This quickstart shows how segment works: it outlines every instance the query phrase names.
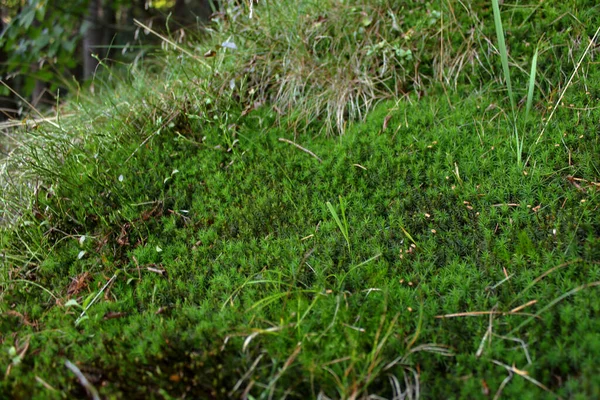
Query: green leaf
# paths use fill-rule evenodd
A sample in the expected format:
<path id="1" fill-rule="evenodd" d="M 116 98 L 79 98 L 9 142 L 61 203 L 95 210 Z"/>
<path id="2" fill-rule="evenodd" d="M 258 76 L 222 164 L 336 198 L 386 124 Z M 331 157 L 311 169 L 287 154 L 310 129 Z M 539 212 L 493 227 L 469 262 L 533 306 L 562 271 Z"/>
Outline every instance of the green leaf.
<path id="1" fill-rule="evenodd" d="M 86 309 L 90 303 L 93 299 L 96 294 L 95 292 L 92 292 L 84 301 L 82 305 L 82 308 Z"/>
<path id="2" fill-rule="evenodd" d="M 77 319 L 77 320 L 75 324 L 75 326 L 77 326 L 83 321 L 89 319 L 89 316 L 85 315 L 84 315 Z"/>
<path id="3" fill-rule="evenodd" d="M 362 18 L 361 23 L 364 27 L 367 27 L 371 25 L 373 20 L 370 16 L 366 16 Z"/>
<path id="4" fill-rule="evenodd" d="M 82 306 L 74 299 L 70 299 L 63 305 L 66 307 L 73 307 L 82 308 Z"/>
<path id="5" fill-rule="evenodd" d="M 26 8 L 26 9 L 22 11 L 19 15 L 19 20 L 18 25 L 26 29 L 30 27 L 35 18 L 35 9 L 31 8 Z"/>
<path id="6" fill-rule="evenodd" d="M 67 53 L 72 54 L 75 48 L 75 39 L 71 39 L 73 40 L 67 40 L 60 42 L 62 43 L 62 47 Z"/>

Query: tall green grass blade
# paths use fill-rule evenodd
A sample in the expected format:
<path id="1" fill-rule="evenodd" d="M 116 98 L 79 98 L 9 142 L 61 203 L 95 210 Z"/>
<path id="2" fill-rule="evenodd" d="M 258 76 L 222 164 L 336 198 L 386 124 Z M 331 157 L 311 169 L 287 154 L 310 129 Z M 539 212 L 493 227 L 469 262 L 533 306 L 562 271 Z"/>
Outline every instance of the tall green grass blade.
<path id="1" fill-rule="evenodd" d="M 336 211 L 332 205 L 331 202 L 328 201 L 326 204 L 330 212 L 338 226 L 338 227 L 344 236 L 345 238 L 346 236 L 346 235 L 341 221 Z"/>
<path id="2" fill-rule="evenodd" d="M 353 271 L 379 258 L 379 257 L 383 254 L 379 253 L 374 256 L 364 261 L 357 265 L 350 268 L 342 277 L 339 281 L 338 286 L 338 291 L 341 291 L 343 287 L 343 284 L 347 276 Z"/>
<path id="3" fill-rule="evenodd" d="M 410 234 L 404 227 L 400 225 L 400 227 L 402 231 L 413 244 L 417 245 L 416 241 L 413 238 Z"/>
<path id="4" fill-rule="evenodd" d="M 505 40 L 503 27 L 500 13 L 498 0 L 492 0 L 495 27 L 498 40 L 498 46 L 500 53 L 502 66 L 512 110 L 514 115 L 516 109 L 515 104 L 514 96 L 513 94 L 509 68 L 508 63 L 508 55 Z"/>
<path id="5" fill-rule="evenodd" d="M 516 115 L 513 122 L 516 149 L 517 161 L 517 165 L 521 166 L 522 162 L 522 158 L 523 146 L 524 142 L 522 137 L 520 139 L 517 124 Z"/>
<path id="6" fill-rule="evenodd" d="M 535 84 L 537 68 L 537 60 L 539 48 L 537 47 L 533 57 L 532 62 L 529 80 L 527 99 L 526 106 L 526 120 L 528 120 L 529 115 L 531 108 L 533 99 L 533 95 Z"/>
<path id="7" fill-rule="evenodd" d="M 349 230 L 347 220 L 345 214 L 345 206 L 341 195 L 339 199 L 343 219 L 343 223 L 339 217 L 335 209 L 329 201 L 326 204 L 335 221 L 337 224 L 345 239 L 350 252 L 351 248 L 349 238 Z"/>

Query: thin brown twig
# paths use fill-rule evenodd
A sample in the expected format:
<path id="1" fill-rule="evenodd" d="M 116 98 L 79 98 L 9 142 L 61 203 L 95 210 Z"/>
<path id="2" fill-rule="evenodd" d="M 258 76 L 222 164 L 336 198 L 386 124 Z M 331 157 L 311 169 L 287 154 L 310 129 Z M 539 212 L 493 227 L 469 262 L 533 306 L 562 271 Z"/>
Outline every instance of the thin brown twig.
<path id="1" fill-rule="evenodd" d="M 281 142 L 284 142 L 292 145 L 304 152 L 310 155 L 315 158 L 321 163 L 323 162 L 321 158 L 319 158 L 316 154 L 309 150 L 305 148 L 290 140 L 283 138 L 281 138 L 277 139 Z"/>
<path id="2" fill-rule="evenodd" d="M 529 376 L 527 371 L 522 370 L 518 369 L 514 366 L 510 366 L 499 361 L 495 360 L 491 360 L 491 362 L 504 368 L 508 371 L 520 376 L 524 378 L 559 399 L 563 399 L 560 396 L 553 392 L 547 387 L 535 379 Z"/>
<path id="3" fill-rule="evenodd" d="M 537 300 L 532 300 L 528 302 L 511 310 L 510 313 L 515 313 L 525 308 L 537 303 Z"/>
<path id="4" fill-rule="evenodd" d="M 49 123 L 56 128 L 60 128 L 61 127 L 57 124 L 48 119 L 29 102 L 2 80 L 0 80 L 0 83 L 3 85 L 16 96 L 35 112 L 37 114 L 41 117 L 42 120 Z"/>
<path id="5" fill-rule="evenodd" d="M 212 69 L 210 65 L 200 58 L 172 41 L 159 33 L 153 30 L 136 19 L 134 19 L 134 23 L 139 26 L 150 32 L 165 42 L 169 44 L 178 50 L 189 56 L 200 63 L 204 66 Z"/>
<path id="6" fill-rule="evenodd" d="M 582 262 L 582 259 L 576 259 L 561 264 L 550 269 L 546 271 L 542 274 L 532 281 L 532 283 L 517 295 L 509 304 L 510 307 L 515 301 L 519 299 L 523 294 L 540 281 L 545 277 L 557 270 L 568 266 L 575 263 Z"/>
<path id="7" fill-rule="evenodd" d="M 540 315 L 560 302 L 566 298 L 580 291 L 588 288 L 600 286 L 600 281 L 596 281 L 579 286 L 565 293 L 554 300 L 537 312 L 536 314 L 532 315 L 509 333 L 511 335 L 518 331 L 530 322 L 535 318 L 540 318 Z"/>
<path id="8" fill-rule="evenodd" d="M 469 317 L 484 316 L 492 314 L 493 315 L 520 315 L 532 317 L 538 317 L 537 315 L 529 313 L 510 312 L 496 311 L 475 311 L 473 312 L 465 312 L 457 313 L 442 315 L 435 316 L 435 318 L 440 319 L 460 317 Z"/>

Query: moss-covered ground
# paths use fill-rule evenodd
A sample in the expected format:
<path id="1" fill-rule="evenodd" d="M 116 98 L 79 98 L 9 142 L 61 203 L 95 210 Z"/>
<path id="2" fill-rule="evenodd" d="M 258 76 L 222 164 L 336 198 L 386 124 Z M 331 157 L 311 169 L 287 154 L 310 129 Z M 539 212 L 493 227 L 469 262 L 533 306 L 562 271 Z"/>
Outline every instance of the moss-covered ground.
<path id="1" fill-rule="evenodd" d="M 343 123 L 343 135 L 326 135 L 328 112 L 309 120 L 310 98 L 298 102 L 299 115 L 271 104 L 282 99 L 264 96 L 265 103 L 245 103 L 229 83 L 197 83 L 194 73 L 206 66 L 193 60 L 178 63 L 176 54 L 150 72 L 139 72 L 94 97 L 74 98 L 63 112 L 77 116 L 21 133 L 31 138 L 5 162 L 3 227 L 0 231 L 0 364 L 3 369 L 0 397 L 13 399 L 82 398 L 136 399 L 157 398 L 498 398 L 533 399 L 554 397 L 588 399 L 600 397 L 600 217 L 599 73 L 586 62 L 571 86 L 565 83 L 586 46 L 594 31 L 579 48 L 559 89 L 536 101 L 534 116 L 513 121 L 500 83 L 473 84 L 474 75 L 454 82 L 432 82 L 422 94 L 414 80 L 408 93 L 390 97 L 367 109 L 366 117 Z M 546 5 L 531 16 L 535 30 L 550 26 L 545 15 L 561 11 Z M 516 156 L 515 125 L 526 139 L 521 164 Z M 559 73 L 541 68 L 540 88 Z M 227 56 L 217 66 L 235 76 Z M 582 24 L 593 21 L 583 5 Z M 560 93 L 562 102 L 550 113 Z"/>

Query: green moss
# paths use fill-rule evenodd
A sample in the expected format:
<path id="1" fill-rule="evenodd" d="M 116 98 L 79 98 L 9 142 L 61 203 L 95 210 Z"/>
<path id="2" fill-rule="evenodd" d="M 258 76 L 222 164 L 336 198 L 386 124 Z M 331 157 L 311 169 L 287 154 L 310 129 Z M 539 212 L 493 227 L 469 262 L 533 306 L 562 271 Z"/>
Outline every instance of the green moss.
<path id="1" fill-rule="evenodd" d="M 323 394 L 333 399 L 374 394 L 392 398 L 396 379 L 403 389 L 427 398 L 476 398 L 495 394 L 509 374 L 504 366 L 518 368 L 562 398 L 595 398 L 600 390 L 596 361 L 600 355 L 598 283 L 600 279 L 600 223 L 597 216 L 600 143 L 596 127 L 600 112 L 594 107 L 597 75 L 592 69 L 565 93 L 564 103 L 578 106 L 559 107 L 540 142 L 534 146 L 540 126 L 523 120 L 527 166 L 516 166 L 511 124 L 499 110 L 503 94 L 480 88 L 490 72 L 481 65 L 456 80 L 456 88 L 431 84 L 424 98 L 412 95 L 379 104 L 360 122 L 346 124 L 344 136 L 332 138 L 317 135 L 328 123 L 313 115 L 304 134 L 298 136 L 287 127 L 298 126 L 297 115 L 281 115 L 268 104 L 250 111 L 233 93 L 218 87 L 218 96 L 191 78 L 197 65 L 169 65 L 166 83 L 142 76 L 124 91 L 109 93 L 104 116 L 95 102 L 80 104 L 87 113 L 71 123 L 80 143 L 60 142 L 61 131 L 46 139 L 54 152 L 22 153 L 23 165 L 42 182 L 15 224 L 1 229 L 0 364 L 9 369 L 0 383 L 0 398 L 79 398 L 88 395 L 64 361 L 73 361 L 105 398 L 229 398 L 243 395 L 306 398 Z M 515 57 L 529 57 L 522 40 L 556 23 L 562 30 L 552 40 L 571 37 L 561 9 L 542 4 L 538 9 L 518 7 L 509 11 L 507 34 Z M 550 394 L 515 372 L 501 394 L 509 398 L 541 398 Z M 410 42 L 429 75 L 435 70 L 434 54 L 427 52 L 427 37 Z M 421 7 L 402 24 L 414 27 L 437 15 Z M 340 197 L 344 203 L 349 235 L 347 239 L 326 203 L 330 202 L 341 216 Z M 541 55 L 540 69 L 547 72 L 542 88 L 563 70 L 544 67 Z M 324 41 L 313 48 L 319 58 L 328 56 Z M 449 30 L 450 44 L 460 40 L 463 31 Z M 473 11 L 489 17 L 492 11 L 481 3 Z M 318 159 L 279 138 L 291 140 L 314 153 Z M 579 16 L 590 22 L 595 16 L 582 11 Z"/>
<path id="2" fill-rule="evenodd" d="M 86 312 L 89 318 L 74 326 L 81 310 L 61 307 L 35 285 L 15 282 L 5 286 L 4 303 L 20 313 L 38 325 L 26 326 L 14 313 L 1 319 L 5 329 L 18 329 L 20 341 L 29 340 L 33 352 L 12 368 L 3 386 L 17 397 L 36 386 L 40 397 L 52 394 L 32 380 L 29 370 L 63 393 L 84 393 L 62 363 L 64 359 L 77 360 L 106 396 L 159 396 L 159 389 L 170 395 L 225 396 L 261 353 L 253 379 L 275 389 L 293 386 L 299 395 L 313 390 L 303 376 L 330 396 L 346 396 L 356 382 L 365 390 L 383 394 L 391 390 L 381 368 L 404 353 L 410 366 L 421 369 L 422 394 L 430 398 L 455 389 L 462 397 L 481 390 L 481 381 L 496 388 L 505 376 L 492 358 L 509 365 L 526 365 L 525 353 L 508 340 L 495 339 L 479 359 L 473 356 L 488 325 L 488 317 L 435 318 L 440 315 L 493 309 L 506 312 L 533 299 L 543 305 L 579 285 L 598 278 L 592 263 L 597 224 L 590 210 L 597 206 L 597 198 L 578 195 L 559 172 L 564 164 L 562 153 L 549 144 L 543 175 L 534 168 L 529 176 L 504 168 L 512 150 L 492 137 L 466 136 L 451 127 L 471 111 L 469 100 L 456 110 L 432 99 L 411 108 L 408 127 L 394 134 L 378 129 L 388 114 L 390 127 L 404 117 L 389 104 L 381 105 L 366 123 L 354 126 L 336 144 L 324 138 L 305 139 L 302 144 L 320 156 L 323 163 L 276 139 L 286 134 L 278 130 L 260 131 L 242 123 L 236 150 L 229 154 L 210 146 L 194 149 L 167 133 L 153 140 L 126 164 L 129 178 L 105 186 L 112 172 L 99 174 L 78 187 L 56 185 L 56 195 L 47 201 L 51 209 L 67 198 L 80 207 L 98 201 L 97 192 L 127 187 L 118 204 L 97 215 L 96 222 L 62 226 L 74 235 L 87 235 L 82 245 L 75 238 L 59 241 L 34 274 L 36 282 L 66 300 L 71 279 L 87 271 L 93 278 L 73 297 L 80 303 L 92 293 L 97 293 L 115 271 L 118 278 Z M 512 335 L 528 342 L 536 378 L 561 394 L 572 379 L 589 383 L 584 360 L 597 352 L 594 319 L 599 307 L 591 292 L 581 292 Z M 351 252 L 325 204 L 339 195 L 346 200 Z M 422 350 L 411 356 L 406 352 L 428 342 L 447 347 L 457 356 L 452 360 Z M 506 333 L 523 321 L 522 317 L 497 315 L 494 334 Z M 539 388 L 513 380 L 506 393 L 542 394 Z M 105 163 L 110 166 L 132 150 L 129 146 L 106 155 Z M 562 263 L 570 264 L 524 291 L 540 275 Z M 431 110 L 452 116 L 433 125 Z M 591 347 L 582 348 L 574 335 L 580 330 Z M 409 371 L 399 364 L 388 371 L 400 377 Z M 544 332 L 559 328 L 559 336 L 546 336 Z M 585 248 L 573 248 L 580 234 Z M 48 375 L 47 368 L 55 368 L 58 374 Z M 545 375 L 546 368 L 553 368 L 555 375 Z M 556 351 L 557 343 L 570 351 Z M 503 283 L 505 270 L 512 278 Z"/>

